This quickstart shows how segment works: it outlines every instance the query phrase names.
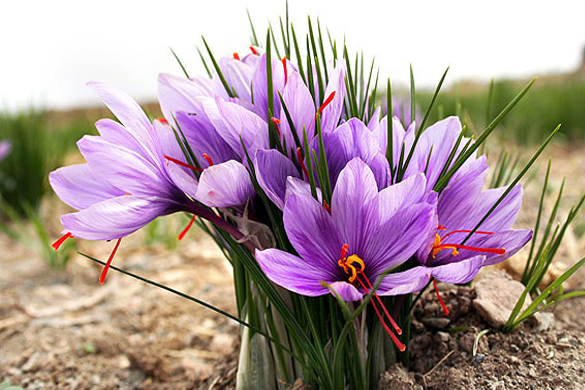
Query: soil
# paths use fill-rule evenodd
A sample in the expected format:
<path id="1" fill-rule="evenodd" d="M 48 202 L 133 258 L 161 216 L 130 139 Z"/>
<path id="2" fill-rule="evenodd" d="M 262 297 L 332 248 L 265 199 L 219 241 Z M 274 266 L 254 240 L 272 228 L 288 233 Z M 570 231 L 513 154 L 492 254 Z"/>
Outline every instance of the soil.
<path id="1" fill-rule="evenodd" d="M 101 267 L 80 256 L 74 256 L 64 272 L 52 270 L 36 252 L 0 233 L 0 380 L 28 389 L 234 389 L 237 366 L 238 326 L 224 317 L 187 300 L 113 271 L 109 272 L 104 286 L 97 283 Z M 489 327 L 475 311 L 472 305 L 474 291 L 468 287 L 441 291 L 451 312 L 448 327 L 437 329 L 425 318 L 445 318 L 434 293 L 425 294 L 414 311 L 411 369 L 410 373 L 395 365 L 381 379 L 381 388 L 403 389 L 585 389 L 585 326 L 583 322 L 585 297 L 565 301 L 554 308 L 556 321 L 553 329 L 538 332 L 527 323 L 509 336 L 493 330 L 479 338 L 477 352 L 473 355 L 473 342 L 478 334 Z M 229 265 L 211 240 L 192 230 L 175 250 L 168 251 L 162 243 L 146 246 L 144 235 L 136 234 L 124 240 L 113 264 L 211 303 L 223 310 L 235 313 L 235 302 Z M 585 187 L 583 151 L 553 149 L 555 178 L 552 188 L 558 188 L 563 173 L 569 174 L 564 206 L 569 207 Z M 567 268 L 585 253 L 585 241 L 581 232 L 571 229 L 553 268 L 553 277 Z M 533 183 L 528 186 L 519 226 L 531 226 L 536 212 L 539 184 Z M 105 260 L 115 244 L 110 243 L 81 243 L 80 251 Z M 48 201 L 46 218 L 55 221 L 64 208 L 55 199 Z M 585 268 L 566 285 L 568 289 L 585 289 Z M 518 274 L 524 254 L 520 253 L 504 267 L 512 274 Z M 59 227 L 53 226 L 50 233 L 58 238 Z M 583 212 L 576 226 L 583 226 Z"/>

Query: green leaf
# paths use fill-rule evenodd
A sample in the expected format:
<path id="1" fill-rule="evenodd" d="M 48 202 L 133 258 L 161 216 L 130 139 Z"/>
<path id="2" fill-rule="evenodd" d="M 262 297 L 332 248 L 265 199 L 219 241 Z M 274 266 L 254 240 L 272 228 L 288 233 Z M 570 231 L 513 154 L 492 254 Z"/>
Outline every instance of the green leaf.
<path id="1" fill-rule="evenodd" d="M 180 66 L 186 77 L 189 78 L 189 77 L 188 73 L 177 55 L 174 50 L 170 47 L 169 48 L 170 50 L 176 60 Z"/>

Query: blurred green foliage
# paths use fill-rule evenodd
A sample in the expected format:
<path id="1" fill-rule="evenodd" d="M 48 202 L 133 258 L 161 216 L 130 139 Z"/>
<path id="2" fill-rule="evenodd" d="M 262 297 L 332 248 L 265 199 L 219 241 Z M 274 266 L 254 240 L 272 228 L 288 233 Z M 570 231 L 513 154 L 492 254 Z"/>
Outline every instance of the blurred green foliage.
<path id="1" fill-rule="evenodd" d="M 502 139 L 525 144 L 542 142 L 558 124 L 562 124 L 560 138 L 570 142 L 576 141 L 585 142 L 585 77 L 576 73 L 564 76 L 546 77 L 537 80 L 534 86 L 500 125 L 505 131 L 495 131 Z M 431 123 L 439 119 L 439 112 L 444 116 L 455 115 L 460 111 L 463 120 L 469 127 L 472 132 L 480 132 L 506 105 L 515 95 L 524 82 L 515 80 L 494 81 L 493 94 L 488 115 L 489 84 L 462 84 L 441 92 L 438 98 L 436 107 L 431 114 Z M 428 106 L 432 97 L 432 92 L 417 91 L 418 101 L 424 112 Z"/>
<path id="2" fill-rule="evenodd" d="M 0 140 L 10 140 L 12 147 L 10 154 L 0 164 L 0 194 L 2 203 L 23 217 L 28 214 L 27 207 L 37 210 L 44 195 L 49 188 L 48 181 L 49 172 L 62 165 L 67 153 L 75 149 L 75 142 L 85 134 L 94 133 L 93 126 L 89 120 L 81 116 L 59 123 L 52 123 L 47 113 L 38 111 L 29 111 L 16 114 L 0 113 Z"/>

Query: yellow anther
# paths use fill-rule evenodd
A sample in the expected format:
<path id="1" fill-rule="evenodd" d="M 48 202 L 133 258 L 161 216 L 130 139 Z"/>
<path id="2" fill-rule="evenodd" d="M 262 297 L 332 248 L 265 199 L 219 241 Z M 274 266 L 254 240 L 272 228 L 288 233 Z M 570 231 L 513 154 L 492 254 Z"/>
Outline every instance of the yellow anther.
<path id="1" fill-rule="evenodd" d="M 365 269 L 365 265 L 362 259 L 358 257 L 358 256 L 354 254 L 346 258 L 343 258 L 338 261 L 338 265 L 343 268 L 346 274 L 352 274 L 348 279 L 349 283 L 353 283 L 357 277 L 357 273 L 362 273 Z M 356 263 L 360 266 L 359 270 L 352 264 Z"/>
<path id="2" fill-rule="evenodd" d="M 360 269 L 359 272 L 363 272 L 365 269 L 365 265 L 362 259 L 358 257 L 358 256 L 354 254 L 347 258 L 346 263 L 349 267 L 350 266 L 354 263 L 358 263 L 360 265 Z"/>

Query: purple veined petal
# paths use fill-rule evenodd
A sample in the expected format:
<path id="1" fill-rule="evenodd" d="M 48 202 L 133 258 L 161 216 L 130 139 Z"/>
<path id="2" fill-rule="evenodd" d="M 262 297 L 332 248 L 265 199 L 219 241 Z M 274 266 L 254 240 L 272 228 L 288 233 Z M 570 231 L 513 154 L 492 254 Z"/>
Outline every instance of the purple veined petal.
<path id="1" fill-rule="evenodd" d="M 355 158 L 349 162 L 339 175 L 331 200 L 331 216 L 344 244 L 348 244 L 349 248 L 348 254 L 356 254 L 361 255 L 366 252 L 368 243 L 377 231 L 379 224 L 378 195 L 378 188 L 372 171 L 361 159 Z"/>
<path id="2" fill-rule="evenodd" d="M 235 103 L 223 101 L 220 97 L 213 99 L 202 99 L 204 109 L 207 115 L 213 124 L 216 130 L 224 140 L 233 150 L 237 152 L 241 159 L 245 162 L 245 153 L 242 146 L 242 140 L 246 147 L 248 154 L 252 157 L 258 149 L 268 149 L 268 125 L 264 120 L 254 113 L 242 107 Z"/>
<path id="3" fill-rule="evenodd" d="M 375 110 L 368 123 L 367 126 L 373 133 L 375 133 L 380 130 L 379 129 L 380 125 L 381 107 L 377 107 Z"/>
<path id="4" fill-rule="evenodd" d="M 310 183 L 299 178 L 290 176 L 287 179 L 285 195 L 284 201 L 285 205 L 289 197 L 296 195 L 312 196 L 311 188 Z M 322 193 L 320 188 L 316 188 L 317 196 L 317 200 L 322 204 Z"/>
<path id="5" fill-rule="evenodd" d="M 190 79 L 169 74 L 161 73 L 158 77 L 158 97 L 160 106 L 164 116 L 169 123 L 174 123 L 173 117 L 180 111 L 200 115 L 204 112 L 201 105 L 196 98 L 200 96 L 213 97 L 214 93 L 210 80 L 206 78 L 200 77 Z"/>
<path id="6" fill-rule="evenodd" d="M 96 136 L 84 136 L 77 144 L 80 151 L 88 163 L 93 173 L 121 190 L 134 195 L 156 196 L 163 197 L 172 197 L 172 187 L 164 175 L 158 167 L 137 153 L 123 147 L 112 144 Z"/>
<path id="7" fill-rule="evenodd" d="M 140 106 L 127 94 L 115 88 L 99 82 L 90 82 L 86 84 L 96 91 L 103 102 L 113 114 L 117 117 L 128 132 L 144 149 L 152 162 L 160 158 L 162 153 L 158 144 L 155 140 L 154 130 L 152 124 Z"/>
<path id="8" fill-rule="evenodd" d="M 125 192 L 113 186 L 96 176 L 90 168 L 88 164 L 78 164 L 57 169 L 49 174 L 49 181 L 53 189 L 60 199 L 67 204 L 72 207 L 79 210 L 85 209 L 96 203 L 112 198 L 125 195 Z"/>
<path id="9" fill-rule="evenodd" d="M 332 282 L 329 286 L 345 301 L 348 302 L 352 302 L 359 301 L 363 298 L 363 294 L 355 287 L 351 284 L 347 282 L 343 281 Z"/>
<path id="10" fill-rule="evenodd" d="M 328 281 L 337 280 L 336 275 L 340 275 L 340 269 L 337 264 L 340 257 L 343 243 L 330 215 L 321 204 L 309 195 L 292 195 L 287 199 L 283 214 L 283 219 L 288 238 L 297 252 L 305 261 L 313 266 L 326 272 L 331 276 Z"/>
<path id="11" fill-rule="evenodd" d="M 494 231 L 506 230 L 512 227 L 516 219 L 522 204 L 523 190 L 521 185 L 517 184 L 506 196 L 498 206 L 480 226 L 481 230 Z M 481 220 L 493 206 L 505 191 L 508 187 L 501 187 L 487 190 L 480 193 L 476 200 L 478 206 L 469 217 L 470 220 L 474 220 L 477 224 Z"/>
<path id="12" fill-rule="evenodd" d="M 393 134 L 392 144 L 393 148 L 393 164 L 395 169 L 399 162 L 403 142 L 407 141 L 405 144 L 405 155 L 409 152 L 413 140 L 409 134 L 408 141 L 406 138 L 406 132 L 404 129 L 402 124 L 398 118 L 394 117 L 393 122 L 392 134 Z M 372 132 L 378 141 L 379 147 L 382 154 L 386 154 L 388 134 L 387 123 L 387 117 L 383 117 L 378 127 Z"/>
<path id="13" fill-rule="evenodd" d="M 322 281 L 331 281 L 333 276 L 324 269 L 317 267 L 306 261 L 289 253 L 276 249 L 267 249 L 262 251 L 256 249 L 256 258 L 263 271 L 270 280 L 276 284 L 290 291 L 307 296 L 319 296 L 324 295 L 330 292 L 327 288 L 321 285 Z"/>
<path id="14" fill-rule="evenodd" d="M 426 179 L 423 172 L 390 186 L 379 192 L 379 202 L 380 224 L 386 223 L 397 211 L 409 205 L 420 203 L 426 200 L 427 195 L 426 186 Z"/>
<path id="15" fill-rule="evenodd" d="M 247 203 L 255 194 L 248 170 L 240 163 L 234 160 L 229 161 L 211 166 L 204 170 L 199 179 L 199 183 L 195 199 L 210 207 L 230 207 L 241 206 Z"/>
<path id="16" fill-rule="evenodd" d="M 169 124 L 162 123 L 158 120 L 154 122 L 154 127 L 156 135 L 161 146 L 162 151 L 164 155 L 183 161 L 185 160 L 185 156 L 183 151 L 181 147 L 178 142 L 174 132 L 172 128 Z"/>
<path id="17" fill-rule="evenodd" d="M 144 226 L 159 216 L 167 214 L 178 209 L 177 205 L 160 198 L 153 197 L 145 198 L 133 196 L 121 196 L 96 203 L 81 211 L 74 213 L 63 215 L 61 221 L 66 230 L 72 233 L 73 237 L 90 240 L 110 240 L 125 237 Z"/>
<path id="18" fill-rule="evenodd" d="M 487 175 L 488 169 L 485 156 L 482 157 L 466 165 L 465 172 L 457 173 L 451 179 L 449 183 L 439 196 L 438 211 L 440 223 L 446 227 L 449 231 L 464 229 L 473 229 L 479 220 L 475 218 L 471 219 L 470 217 L 474 210 L 481 205 L 478 204 L 478 197 L 482 190 L 485 179 Z"/>
<path id="19" fill-rule="evenodd" d="M 332 132 L 323 135 L 323 139 L 332 186 L 334 186 L 337 180 L 339 174 L 349 161 L 357 157 L 369 165 L 375 177 L 379 189 L 386 187 L 390 174 L 389 166 L 386 158 L 379 148 L 376 138 L 358 118 L 353 118 L 344 123 Z M 318 141 L 316 136 L 313 141 L 313 148 L 318 151 Z"/>
<path id="20" fill-rule="evenodd" d="M 264 53 L 256 62 L 256 66 L 252 78 L 252 85 L 254 96 L 254 104 L 256 108 L 256 113 L 262 118 L 269 119 L 268 112 L 266 58 Z M 272 64 L 273 91 L 274 112 L 279 113 L 281 108 L 278 94 L 279 90 L 282 94 L 284 90 L 284 68 L 281 62 L 273 59 Z M 294 69 L 291 63 L 287 60 L 287 69 L 291 74 Z"/>
<path id="21" fill-rule="evenodd" d="M 198 182 L 196 178 L 184 168 L 170 161 L 165 161 L 165 168 L 169 177 L 176 187 L 177 187 L 186 194 L 193 199 L 197 198 L 196 197 L 198 186 Z"/>
<path id="22" fill-rule="evenodd" d="M 335 95 L 333 99 L 323 110 L 320 115 L 321 121 L 321 129 L 324 134 L 334 130 L 339 122 L 343 110 L 345 91 L 345 85 L 344 70 L 342 65 L 339 63 L 330 75 L 329 82 L 324 93 L 323 102 L 327 100 L 334 91 Z"/>
<path id="23" fill-rule="evenodd" d="M 293 162 L 277 150 L 262 150 L 257 150 L 254 164 L 258 183 L 268 197 L 280 210 L 284 209 L 285 196 L 287 188 L 287 179 L 290 177 L 300 178 L 299 173 Z"/>
<path id="24" fill-rule="evenodd" d="M 444 283 L 457 284 L 462 284 L 467 283 L 474 279 L 482 267 L 485 257 L 482 255 L 478 255 L 461 261 L 456 261 L 452 263 L 437 266 L 430 268 L 431 274 L 434 278 Z"/>
<path id="25" fill-rule="evenodd" d="M 424 171 L 427 166 L 426 173 L 429 189 L 433 188 L 437 181 L 438 177 L 446 164 L 453 148 L 462 130 L 461 123 L 457 117 L 449 117 L 432 125 L 423 131 L 416 146 L 409 168 L 414 169 L 418 172 Z M 459 146 L 460 151 L 464 146 L 463 141 Z M 456 154 L 453 160 L 454 162 L 458 155 Z"/>
<path id="26" fill-rule="evenodd" d="M 303 136 L 303 129 L 306 129 L 307 137 L 310 141 L 314 137 L 315 131 L 315 104 L 309 90 L 297 71 L 289 75 L 282 97 L 290 116 L 298 137 L 302 144 Z M 287 118 L 283 108 L 281 108 L 279 117 L 281 122 L 280 127 L 283 137 L 288 147 L 292 147 L 297 146 Z"/>
<path id="27" fill-rule="evenodd" d="M 201 160 L 203 152 L 211 158 L 214 163 L 220 163 L 232 160 L 239 160 L 239 156 L 225 141 L 211 123 L 205 114 L 201 115 L 192 115 L 182 112 L 177 112 L 176 119 L 178 124 L 185 135 L 187 141 L 198 159 Z M 223 126 L 223 120 L 219 123 Z M 205 164 L 204 160 L 199 162 Z"/>
<path id="28" fill-rule="evenodd" d="M 143 149 L 144 151 L 143 145 L 138 142 L 126 128 L 119 123 L 111 119 L 99 119 L 95 124 L 95 126 L 102 138 L 110 143 L 115 144 L 140 153 L 144 155 Z"/>
<path id="29" fill-rule="evenodd" d="M 404 208 L 389 219 L 368 237 L 369 241 L 368 245 L 364 251 L 364 259 L 367 259 L 366 271 L 372 279 L 386 270 L 399 266 L 413 256 L 428 237 L 430 231 L 436 227 L 435 210 L 433 206 L 425 203 L 419 203 Z"/>
<path id="30" fill-rule="evenodd" d="M 243 61 L 228 57 L 223 57 L 217 62 L 227 83 L 235 92 L 238 98 L 248 102 L 252 102 L 251 87 L 251 82 L 254 71 L 254 68 Z M 215 90 L 223 90 L 225 89 L 222 84 L 221 86 Z"/>
<path id="31" fill-rule="evenodd" d="M 378 295 L 383 296 L 394 296 L 408 294 L 422 290 L 427 284 L 429 282 L 431 273 L 429 268 L 423 266 L 419 266 L 400 272 L 386 275 L 382 281 L 377 291 Z"/>

